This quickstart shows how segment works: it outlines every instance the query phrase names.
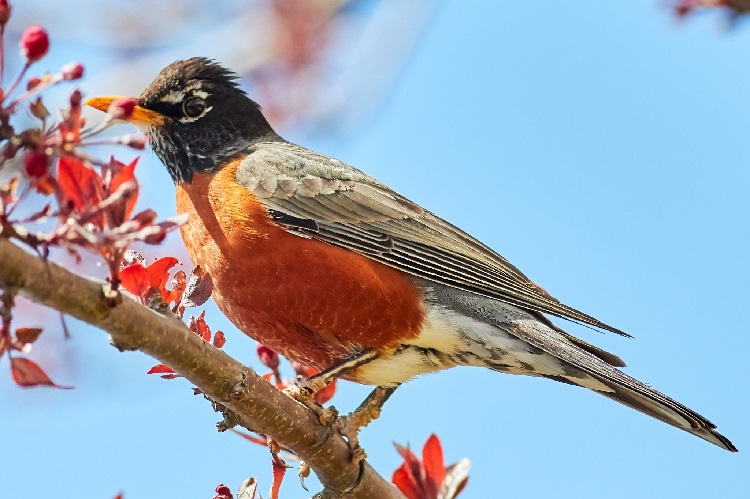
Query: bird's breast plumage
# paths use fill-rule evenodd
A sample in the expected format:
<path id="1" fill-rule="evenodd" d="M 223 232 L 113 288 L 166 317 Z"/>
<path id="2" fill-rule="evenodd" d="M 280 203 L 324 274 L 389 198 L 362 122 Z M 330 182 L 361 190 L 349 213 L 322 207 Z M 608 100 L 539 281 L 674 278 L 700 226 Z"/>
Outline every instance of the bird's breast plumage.
<path id="1" fill-rule="evenodd" d="M 180 231 L 192 260 L 213 276 L 214 297 L 221 311 L 241 330 L 258 341 L 294 360 L 318 369 L 324 369 L 363 349 L 373 349 L 385 354 L 390 353 L 419 334 L 424 317 L 421 290 L 403 273 L 350 251 L 293 234 L 273 222 L 261 201 L 235 180 L 237 161 L 212 174 L 196 173 L 191 183 L 180 183 L 177 188 L 177 211 L 189 214 L 189 221 Z"/>

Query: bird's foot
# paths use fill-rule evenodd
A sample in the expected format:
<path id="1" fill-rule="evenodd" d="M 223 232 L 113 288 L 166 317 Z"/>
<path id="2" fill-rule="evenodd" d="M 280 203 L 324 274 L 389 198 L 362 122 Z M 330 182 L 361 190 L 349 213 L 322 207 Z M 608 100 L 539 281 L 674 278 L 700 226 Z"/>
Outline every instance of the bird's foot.
<path id="1" fill-rule="evenodd" d="M 383 405 L 395 390 L 395 387 L 377 387 L 371 393 L 356 410 L 349 414 L 338 418 L 335 423 L 335 427 L 340 434 L 345 437 L 349 445 L 352 456 L 352 461 L 359 462 L 363 460 L 367 457 L 366 453 L 359 443 L 358 434 L 361 428 L 365 427 L 380 416 Z"/>
<path id="2" fill-rule="evenodd" d="M 318 373 L 303 380 L 298 380 L 295 384 L 284 389 L 287 394 L 313 411 L 319 417 L 321 424 L 328 426 L 332 424 L 338 418 L 338 413 L 334 407 L 324 408 L 314 400 L 315 394 L 343 375 L 377 358 L 379 354 L 373 351 L 366 351 L 352 356 L 332 367 Z"/>
<path id="3" fill-rule="evenodd" d="M 284 388 L 284 392 L 291 397 L 304 405 L 318 416 L 320 423 L 326 427 L 334 423 L 338 417 L 338 412 L 335 407 L 331 406 L 326 408 L 315 401 L 315 393 L 325 387 L 327 383 L 323 384 L 311 377 Z M 306 383 L 312 381 L 314 383 Z"/>

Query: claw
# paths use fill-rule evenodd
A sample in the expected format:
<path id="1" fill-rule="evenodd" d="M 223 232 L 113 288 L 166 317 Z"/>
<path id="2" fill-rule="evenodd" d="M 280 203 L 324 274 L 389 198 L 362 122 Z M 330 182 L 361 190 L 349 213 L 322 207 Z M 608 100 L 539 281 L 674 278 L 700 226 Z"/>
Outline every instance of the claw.
<path id="1" fill-rule="evenodd" d="M 338 412 L 333 406 L 326 408 L 315 402 L 314 395 L 317 390 L 312 390 L 318 383 L 308 385 L 306 382 L 314 378 L 310 378 L 307 380 L 301 381 L 283 389 L 286 394 L 304 405 L 318 416 L 320 423 L 325 426 L 329 426 L 335 422 L 338 417 Z"/>

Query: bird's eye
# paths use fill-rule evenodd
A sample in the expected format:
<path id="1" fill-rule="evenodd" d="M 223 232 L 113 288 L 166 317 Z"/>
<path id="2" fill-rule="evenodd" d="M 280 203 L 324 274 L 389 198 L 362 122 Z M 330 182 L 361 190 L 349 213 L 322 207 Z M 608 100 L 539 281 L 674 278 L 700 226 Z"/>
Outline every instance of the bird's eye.
<path id="1" fill-rule="evenodd" d="M 198 97 L 191 97 L 184 101 L 183 106 L 183 111 L 186 116 L 193 118 L 199 117 L 205 110 L 206 104 L 204 100 Z"/>

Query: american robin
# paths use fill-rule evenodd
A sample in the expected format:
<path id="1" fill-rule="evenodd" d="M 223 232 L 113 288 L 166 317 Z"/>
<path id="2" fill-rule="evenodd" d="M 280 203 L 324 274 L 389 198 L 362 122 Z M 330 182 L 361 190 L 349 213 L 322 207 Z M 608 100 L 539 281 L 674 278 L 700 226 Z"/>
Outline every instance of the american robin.
<path id="1" fill-rule="evenodd" d="M 180 232 L 191 258 L 213 277 L 215 301 L 222 312 L 244 333 L 293 360 L 345 379 L 387 388 L 383 393 L 418 375 L 458 366 L 479 366 L 505 373 L 542 377 L 587 388 L 733 452 L 737 450 L 706 418 L 616 368 L 626 366 L 620 358 L 569 334 L 553 324 L 545 314 L 623 335 L 621 331 L 558 301 L 492 249 L 350 165 L 283 140 L 271 127 L 256 104 L 238 87 L 236 75 L 210 59 L 194 58 L 171 63 L 142 93 L 130 120 L 148 133 L 153 150 L 166 167 L 176 186 L 177 211 L 191 216 Z M 106 111 L 114 97 L 101 97 L 88 100 L 87 105 Z"/>

